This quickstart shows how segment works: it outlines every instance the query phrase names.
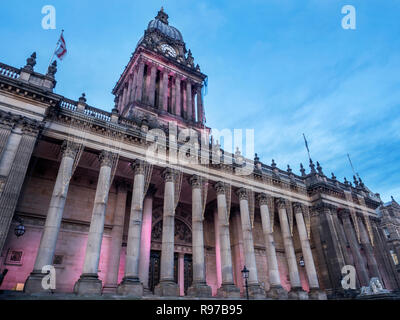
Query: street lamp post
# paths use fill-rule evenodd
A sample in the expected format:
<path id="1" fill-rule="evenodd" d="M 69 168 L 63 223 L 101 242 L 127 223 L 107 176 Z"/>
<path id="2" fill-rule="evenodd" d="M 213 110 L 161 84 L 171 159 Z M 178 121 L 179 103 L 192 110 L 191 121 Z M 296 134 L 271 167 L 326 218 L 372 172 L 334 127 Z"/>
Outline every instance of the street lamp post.
<path id="1" fill-rule="evenodd" d="M 245 265 L 242 271 L 241 270 L 242 275 L 245 280 L 246 294 L 247 300 L 249 300 L 248 283 L 249 271 L 246 267 Z"/>

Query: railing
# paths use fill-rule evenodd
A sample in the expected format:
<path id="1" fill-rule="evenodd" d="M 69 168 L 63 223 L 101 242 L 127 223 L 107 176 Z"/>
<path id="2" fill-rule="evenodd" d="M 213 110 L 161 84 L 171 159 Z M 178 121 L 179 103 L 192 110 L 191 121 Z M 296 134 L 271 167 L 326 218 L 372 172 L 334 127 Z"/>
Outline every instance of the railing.
<path id="1" fill-rule="evenodd" d="M 107 122 L 110 121 L 111 121 L 111 114 L 107 112 L 100 109 L 95 108 L 87 105 L 84 111 L 85 114 Z"/>
<path id="2" fill-rule="evenodd" d="M 0 75 L 14 79 L 18 78 L 20 73 L 20 70 L 11 66 L 1 63 L 0 64 Z"/>
<path id="3" fill-rule="evenodd" d="M 77 108 L 77 102 L 69 99 L 64 98 L 60 103 L 60 107 L 66 109 L 73 111 L 75 111 Z"/>

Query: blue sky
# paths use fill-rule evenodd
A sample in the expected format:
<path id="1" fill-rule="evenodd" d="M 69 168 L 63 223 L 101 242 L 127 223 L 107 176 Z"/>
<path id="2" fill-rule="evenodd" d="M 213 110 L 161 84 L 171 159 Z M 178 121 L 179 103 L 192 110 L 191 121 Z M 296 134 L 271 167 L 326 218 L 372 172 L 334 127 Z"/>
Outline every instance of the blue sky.
<path id="1" fill-rule="evenodd" d="M 195 60 L 209 77 L 209 90 L 205 99 L 207 120 L 207 125 L 213 128 L 255 128 L 255 148 L 262 161 L 270 165 L 272 157 L 281 169 L 285 169 L 288 163 L 299 174 L 299 162 L 308 163 L 302 133 L 306 134 L 314 161 L 319 160 L 327 176 L 333 171 L 340 181 L 345 176 L 351 181 L 352 171 L 345 154 L 350 153 L 355 167 L 366 184 L 372 191 L 380 193 L 383 201 L 389 201 L 391 194 L 400 201 L 400 18 L 400 1 L 349 0 L 345 1 L 319 0 L 297 1 L 293 0 L 167 1 L 104 0 L 88 1 L 25 0 L 16 2 L 3 2 L 0 11 L 1 62 L 18 67 L 23 66 L 27 57 L 35 50 L 38 56 L 35 70 L 44 73 L 61 29 L 64 28 L 69 54 L 58 67 L 56 92 L 72 99 L 77 99 L 82 92 L 86 93 L 89 104 L 109 111 L 113 106 L 112 89 L 149 22 L 163 5 L 170 18 L 170 23 L 181 31 L 188 48 L 192 50 Z M 354 5 L 357 15 L 356 30 L 344 30 L 341 26 L 341 8 L 346 4 Z M 56 8 L 57 30 L 43 30 L 41 8 L 49 4 Z"/>

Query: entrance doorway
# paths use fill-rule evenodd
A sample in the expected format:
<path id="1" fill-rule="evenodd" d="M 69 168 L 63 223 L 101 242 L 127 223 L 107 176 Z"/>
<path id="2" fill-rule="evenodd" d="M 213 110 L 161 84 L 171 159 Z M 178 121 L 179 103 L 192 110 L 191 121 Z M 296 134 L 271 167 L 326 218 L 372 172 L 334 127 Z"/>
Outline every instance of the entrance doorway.
<path id="1" fill-rule="evenodd" d="M 161 251 L 152 250 L 150 255 L 149 278 L 149 283 L 148 283 L 150 291 L 154 294 L 154 288 L 156 287 L 160 280 L 161 255 Z M 184 283 L 184 292 L 186 296 L 188 289 L 192 283 L 193 279 L 193 273 L 192 254 L 185 254 L 184 257 L 184 264 L 183 262 L 184 268 L 184 277 L 183 275 Z M 174 279 L 175 283 L 180 283 L 178 282 L 179 272 L 179 254 L 175 252 L 174 257 Z"/>

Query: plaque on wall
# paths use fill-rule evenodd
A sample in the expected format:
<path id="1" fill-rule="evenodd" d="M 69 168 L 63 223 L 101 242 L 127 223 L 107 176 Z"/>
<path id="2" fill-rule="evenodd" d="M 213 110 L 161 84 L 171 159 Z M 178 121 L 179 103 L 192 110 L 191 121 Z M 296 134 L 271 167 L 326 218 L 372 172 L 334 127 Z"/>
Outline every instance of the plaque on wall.
<path id="1" fill-rule="evenodd" d="M 23 262 L 23 250 L 17 249 L 9 249 L 7 253 L 7 255 L 5 263 L 7 265 L 11 265 L 22 266 Z"/>

